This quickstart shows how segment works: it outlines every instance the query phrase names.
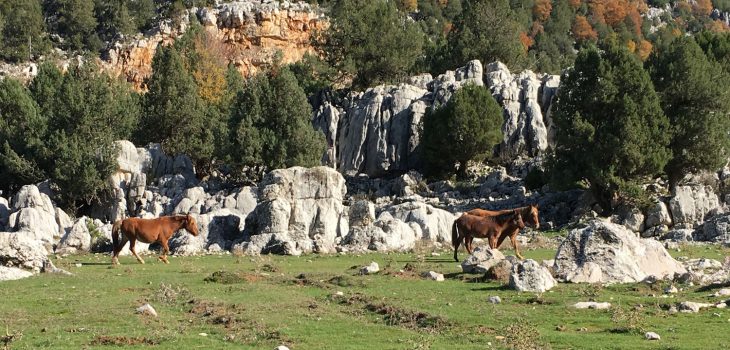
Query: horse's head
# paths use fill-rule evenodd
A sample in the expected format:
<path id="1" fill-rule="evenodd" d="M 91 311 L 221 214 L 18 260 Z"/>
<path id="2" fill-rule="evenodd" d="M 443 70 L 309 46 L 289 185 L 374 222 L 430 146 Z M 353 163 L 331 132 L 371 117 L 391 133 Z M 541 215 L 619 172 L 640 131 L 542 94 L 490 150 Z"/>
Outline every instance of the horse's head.
<path id="1" fill-rule="evenodd" d="M 184 229 L 186 230 L 194 236 L 197 236 L 199 233 L 197 224 L 194 218 L 189 214 L 187 214 L 183 220 L 184 224 Z"/>
<path id="2" fill-rule="evenodd" d="M 519 210 L 515 210 L 514 213 L 512 220 L 512 224 L 516 225 L 520 229 L 524 229 L 525 227 L 526 226 L 521 213 Z"/>
<path id="3" fill-rule="evenodd" d="M 540 228 L 538 210 L 539 208 L 537 204 L 532 205 L 532 204 L 528 207 L 529 211 L 527 222 L 530 223 L 530 226 L 537 230 Z"/>

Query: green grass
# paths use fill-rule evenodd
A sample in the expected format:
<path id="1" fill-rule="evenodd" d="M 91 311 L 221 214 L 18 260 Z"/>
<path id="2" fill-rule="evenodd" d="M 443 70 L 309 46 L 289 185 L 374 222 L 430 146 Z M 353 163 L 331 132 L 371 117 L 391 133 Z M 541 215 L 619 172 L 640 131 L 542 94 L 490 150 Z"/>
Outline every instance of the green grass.
<path id="1" fill-rule="evenodd" d="M 480 281 L 482 276 L 463 274 L 448 250 L 437 256 L 426 254 L 381 254 L 286 257 L 282 256 L 244 257 L 231 256 L 173 257 L 167 266 L 148 257 L 145 265 L 138 264 L 131 258 L 123 256 L 120 267 L 110 268 L 108 255 L 74 256 L 54 261 L 58 266 L 73 272 L 73 276 L 41 275 L 23 280 L 0 283 L 0 331 L 23 336 L 9 344 L 11 349 L 78 349 L 113 348 L 126 344 L 128 348 L 183 349 L 271 349 L 283 343 L 294 349 L 463 349 L 518 348 L 535 344 L 555 349 L 730 349 L 730 337 L 725 336 L 730 325 L 730 311 L 713 309 L 694 314 L 670 314 L 664 309 L 671 303 L 687 300 L 705 302 L 715 301 L 710 291 L 698 291 L 699 287 L 688 287 L 672 298 L 661 298 L 663 283 L 652 286 L 638 284 L 601 287 L 597 286 L 562 284 L 545 294 L 520 293 L 506 289 L 497 283 Z M 591 299 L 610 302 L 621 311 L 575 310 L 569 305 Z M 720 257 L 728 254 L 727 249 L 691 247 L 678 255 Z M 356 267 L 379 262 L 382 271 L 378 275 L 358 276 Z M 136 314 L 134 309 L 146 302 L 152 303 L 159 314 L 158 318 Z M 445 273 L 446 282 L 429 281 L 419 277 L 419 273 L 430 270 Z M 537 259 L 553 258 L 554 250 L 526 250 L 525 257 Z M 662 335 L 662 341 L 652 342 L 643 339 L 643 331 L 654 331 Z M 501 296 L 502 304 L 492 305 L 486 300 L 493 295 Z"/>

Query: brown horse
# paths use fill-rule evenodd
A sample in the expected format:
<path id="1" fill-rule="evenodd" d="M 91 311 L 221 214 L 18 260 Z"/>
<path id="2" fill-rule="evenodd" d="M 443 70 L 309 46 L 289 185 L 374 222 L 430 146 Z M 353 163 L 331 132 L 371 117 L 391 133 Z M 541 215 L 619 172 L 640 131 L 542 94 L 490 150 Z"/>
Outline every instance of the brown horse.
<path id="1" fill-rule="evenodd" d="M 492 211 L 477 208 L 467 212 L 468 214 L 482 216 L 493 216 L 508 213 L 514 210 L 518 210 L 527 224 L 529 226 L 537 230 L 540 228 L 538 211 L 540 207 L 537 204 L 511 209 Z M 518 234 L 520 229 L 513 229 L 513 231 L 504 233 L 499 238 L 495 246 L 489 246 L 492 248 L 497 248 L 501 246 L 506 237 L 510 237 L 517 256 L 521 259 L 523 258 L 519 252 L 516 243 L 516 237 Z"/>
<path id="2" fill-rule="evenodd" d="M 167 256 L 169 252 L 168 241 L 174 233 L 183 228 L 194 236 L 198 235 L 197 223 L 192 216 L 188 215 L 165 216 L 153 219 L 129 218 L 115 222 L 112 229 L 112 237 L 114 250 L 112 260 L 113 265 L 119 264 L 118 257 L 121 250 L 128 240 L 130 243 L 130 251 L 140 263 L 145 264 L 144 260 L 138 256 L 134 249 L 136 241 L 147 243 L 159 242 L 162 246 L 163 250 L 159 259 L 165 263 L 169 263 Z M 123 234 L 121 241 L 119 235 L 120 229 Z"/>
<path id="3" fill-rule="evenodd" d="M 479 216 L 466 213 L 455 220 L 452 226 L 452 243 L 454 247 L 454 260 L 459 262 L 457 253 L 459 245 L 464 241 L 464 245 L 469 253 L 472 254 L 472 244 L 473 238 L 488 238 L 490 248 L 496 248 L 498 237 L 501 241 L 509 232 L 516 231 L 525 227 L 520 210 L 514 210 L 506 213 L 492 216 Z M 521 255 L 516 249 L 516 255 L 522 259 Z M 516 247 L 515 237 L 512 240 Z"/>

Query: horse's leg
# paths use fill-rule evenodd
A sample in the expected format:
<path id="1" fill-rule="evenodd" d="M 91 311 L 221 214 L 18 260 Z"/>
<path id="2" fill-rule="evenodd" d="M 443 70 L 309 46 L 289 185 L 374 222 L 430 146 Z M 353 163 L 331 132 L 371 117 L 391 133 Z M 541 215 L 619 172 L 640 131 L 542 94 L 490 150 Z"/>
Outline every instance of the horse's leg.
<path id="1" fill-rule="evenodd" d="M 515 251 L 515 254 L 519 259 L 524 260 L 524 258 L 519 251 L 516 238 L 519 231 L 518 229 L 514 234 L 510 235 L 510 237 L 513 247 Z"/>
<path id="2" fill-rule="evenodd" d="M 164 262 L 164 263 L 169 264 L 169 262 L 167 258 L 169 251 L 168 241 L 164 239 L 160 241 L 160 242 L 162 246 L 162 255 L 160 255 L 159 259 Z"/>
<path id="3" fill-rule="evenodd" d="M 115 265 L 119 265 L 120 263 L 118 259 L 118 257 L 121 251 L 128 241 L 127 235 L 123 234 L 122 234 L 120 242 L 118 242 L 118 245 L 114 247 L 112 259 L 112 264 Z"/>
<path id="4" fill-rule="evenodd" d="M 134 238 L 130 238 L 129 243 L 130 241 L 130 251 L 136 258 L 141 264 L 145 264 L 145 262 L 136 252 L 134 247 L 135 247 L 136 240 Z"/>
<path id="5" fill-rule="evenodd" d="M 465 239 L 465 243 L 464 244 L 469 254 L 473 254 L 473 244 L 472 246 L 473 240 L 473 236 L 469 235 L 468 235 L 463 239 Z"/>

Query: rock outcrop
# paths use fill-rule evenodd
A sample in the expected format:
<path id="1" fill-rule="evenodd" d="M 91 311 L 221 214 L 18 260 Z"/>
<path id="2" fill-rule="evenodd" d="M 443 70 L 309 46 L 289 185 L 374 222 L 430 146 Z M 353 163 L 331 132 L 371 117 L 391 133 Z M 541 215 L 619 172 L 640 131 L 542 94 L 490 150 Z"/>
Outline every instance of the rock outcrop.
<path id="1" fill-rule="evenodd" d="M 310 39 L 314 31 L 321 30 L 328 26 L 328 21 L 318 8 L 303 2 L 245 0 L 218 4 L 212 8 L 193 9 L 188 12 L 195 15 L 213 39 L 212 45 L 218 46 L 223 53 L 226 61 L 235 65 L 244 76 L 252 76 L 274 62 L 277 52 L 282 52 L 281 63 L 290 63 L 298 61 L 305 53 L 313 52 Z M 145 35 L 127 39 L 114 45 L 107 53 L 103 66 L 114 75 L 123 76 L 139 89 L 145 89 L 144 80 L 151 75 L 151 63 L 158 45 L 168 45 L 183 34 L 189 26 L 188 13 L 178 19 L 179 25 L 167 20 Z"/>
<path id="2" fill-rule="evenodd" d="M 0 232 L 0 265 L 4 266 L 20 268 L 36 272 L 41 272 L 48 260 L 47 256 L 48 252 L 42 243 L 42 241 L 37 239 L 24 230 L 20 232 Z"/>
<path id="3" fill-rule="evenodd" d="M 669 202 L 669 206 L 675 226 L 679 225 L 686 226 L 685 228 L 692 228 L 698 225 L 705 219 L 705 215 L 712 210 L 720 206 L 720 201 L 717 195 L 711 187 L 699 184 L 693 185 L 677 186 L 673 196 Z"/>
<path id="4" fill-rule="evenodd" d="M 397 85 L 382 85 L 357 93 L 352 93 L 341 101 L 334 101 L 326 95 L 314 113 L 314 126 L 324 132 L 330 147 L 324 159 L 342 173 L 350 175 L 364 173 L 370 176 L 378 176 L 406 171 L 420 166 L 419 149 L 421 137 L 420 130 L 423 117 L 427 110 L 436 108 L 446 103 L 455 91 L 466 84 L 474 84 L 488 87 L 504 108 L 505 122 L 503 126 L 504 138 L 500 151 L 501 156 L 510 159 L 519 154 L 534 156 L 540 154 L 548 147 L 550 122 L 546 115 L 559 84 L 559 76 L 541 75 L 526 71 L 514 76 L 503 63 L 496 62 L 488 65 L 485 70 L 481 63 L 475 60 L 454 71 L 449 71 L 434 78 L 427 74 L 411 77 L 408 82 Z"/>
<path id="5" fill-rule="evenodd" d="M 650 239 L 637 238 L 634 233 L 622 226 L 597 219 L 587 222 L 586 227 L 572 230 L 559 247 L 555 259 L 555 271 L 558 278 L 565 281 L 571 282 L 614 283 L 639 282 L 650 276 L 658 278 L 672 277 L 676 274 L 681 274 L 686 272 L 685 268 L 670 256 L 660 242 Z"/>
<path id="6" fill-rule="evenodd" d="M 246 220 L 246 234 L 244 240 L 238 247 L 246 252 L 253 253 L 268 252 L 298 255 L 302 253 L 319 252 L 326 253 L 335 251 L 335 238 L 346 234 L 340 228 L 345 209 L 342 203 L 346 190 L 345 181 L 341 174 L 328 167 L 319 167 L 311 168 L 294 167 L 286 169 L 277 169 L 266 175 L 259 186 L 259 203 Z"/>

